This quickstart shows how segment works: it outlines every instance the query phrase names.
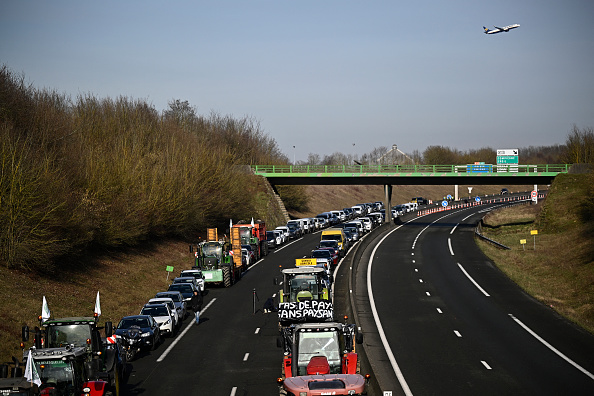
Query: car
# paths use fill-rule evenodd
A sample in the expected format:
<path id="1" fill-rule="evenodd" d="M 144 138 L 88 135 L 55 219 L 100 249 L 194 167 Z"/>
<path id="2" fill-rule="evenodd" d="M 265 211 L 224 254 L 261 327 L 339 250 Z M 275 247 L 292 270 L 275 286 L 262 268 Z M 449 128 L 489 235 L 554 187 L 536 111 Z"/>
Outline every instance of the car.
<path id="1" fill-rule="evenodd" d="M 178 311 L 178 316 L 182 321 L 186 318 L 187 314 L 187 310 L 186 303 L 184 300 L 183 296 L 180 292 L 172 291 L 167 291 L 163 292 L 158 292 L 155 296 L 155 298 L 170 298 L 173 300 L 177 313 Z"/>
<path id="2" fill-rule="evenodd" d="M 302 231 L 301 227 L 294 223 L 287 223 L 287 226 L 289 230 L 289 234 L 291 239 L 296 239 L 302 236 Z"/>
<path id="3" fill-rule="evenodd" d="M 198 290 L 202 293 L 204 289 L 201 286 L 198 281 L 194 276 L 180 276 L 182 277 L 177 277 L 173 279 L 173 283 L 189 283 L 191 284 Z M 204 279 L 201 279 L 202 286 L 204 283 Z"/>
<path id="4" fill-rule="evenodd" d="M 362 222 L 366 232 L 370 232 L 371 231 L 373 227 L 373 223 L 370 217 L 360 217 L 358 220 Z"/>
<path id="5" fill-rule="evenodd" d="M 182 321 L 181 317 L 178 313 L 175 304 L 171 298 L 162 297 L 160 298 L 155 298 L 149 299 L 148 304 L 163 304 L 167 305 L 171 313 L 171 317 L 173 318 L 173 322 L 174 330 L 180 326 Z"/>
<path id="6" fill-rule="evenodd" d="M 172 313 L 167 304 L 145 304 L 141 310 L 139 314 L 142 315 L 151 315 L 158 324 L 161 334 L 167 334 L 172 335 L 174 330 L 174 320 L 172 317 Z"/>
<path id="7" fill-rule="evenodd" d="M 275 248 L 280 244 L 278 240 L 277 241 L 277 237 L 273 231 L 267 231 L 266 234 L 268 248 Z"/>
<path id="8" fill-rule="evenodd" d="M 502 188 L 500 192 L 501 195 L 508 194 L 509 192 L 510 191 L 506 188 Z"/>
<path id="9" fill-rule="evenodd" d="M 290 237 L 289 235 L 289 231 L 288 227 L 284 226 L 280 226 L 275 229 L 280 231 L 284 234 L 285 242 L 289 241 Z"/>
<path id="10" fill-rule="evenodd" d="M 197 268 L 193 268 L 193 269 L 181 271 L 180 275 L 179 276 L 180 278 L 184 277 L 194 277 L 196 280 L 197 285 L 198 285 L 201 292 L 204 292 L 205 288 L 205 282 L 204 280 L 205 278 L 203 274 L 201 269 Z"/>
<path id="11" fill-rule="evenodd" d="M 316 247 L 316 250 L 328 250 L 331 254 L 332 259 L 331 263 L 330 263 L 332 267 L 336 266 L 338 264 L 339 256 L 335 247 L 329 246 L 320 246 Z M 325 242 L 327 241 L 322 241 Z"/>
<path id="12" fill-rule="evenodd" d="M 146 348 L 155 349 L 161 340 L 159 326 L 151 315 L 133 315 L 123 317 L 118 324 L 115 330 L 116 339 L 121 338 L 126 336 L 128 331 L 133 328 L 137 328 L 140 334 L 141 343 L 140 347 Z"/>
<path id="13" fill-rule="evenodd" d="M 318 249 L 313 251 L 311 256 L 312 258 L 316 258 L 318 264 L 323 263 L 321 264 L 325 264 L 324 268 L 328 268 L 328 271 L 334 264 L 334 256 L 330 249 Z"/>
<path id="14" fill-rule="evenodd" d="M 195 311 L 200 308 L 202 296 L 198 289 L 191 283 L 174 283 L 169 286 L 168 291 L 178 291 L 183 295 L 186 306 Z"/>
<path id="15" fill-rule="evenodd" d="M 278 245 L 281 245 L 285 243 L 286 242 L 286 238 L 284 232 L 280 230 L 274 229 L 276 230 L 273 230 L 274 233 L 277 237 L 280 242 Z"/>
<path id="16" fill-rule="evenodd" d="M 352 242 L 355 242 L 359 240 L 360 238 L 360 233 L 357 227 L 353 226 L 345 226 L 344 229 L 344 233 L 350 233 Z"/>
<path id="17" fill-rule="evenodd" d="M 247 264 L 248 266 L 254 264 L 256 261 L 256 254 L 251 245 L 241 245 L 242 251 L 246 250 L 248 259 Z"/>

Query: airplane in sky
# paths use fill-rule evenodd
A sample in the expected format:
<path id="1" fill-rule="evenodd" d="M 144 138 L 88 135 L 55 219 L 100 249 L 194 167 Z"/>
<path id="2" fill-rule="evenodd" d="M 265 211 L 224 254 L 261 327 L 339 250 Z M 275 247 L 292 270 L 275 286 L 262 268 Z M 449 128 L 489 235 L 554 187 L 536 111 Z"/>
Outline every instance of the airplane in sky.
<path id="1" fill-rule="evenodd" d="M 494 34 L 503 32 L 507 32 L 512 29 L 520 27 L 520 25 L 518 24 L 512 24 L 514 25 L 509 25 L 502 28 L 500 28 L 495 26 L 494 25 L 495 29 L 491 30 L 483 26 L 485 35 L 486 34 Z"/>

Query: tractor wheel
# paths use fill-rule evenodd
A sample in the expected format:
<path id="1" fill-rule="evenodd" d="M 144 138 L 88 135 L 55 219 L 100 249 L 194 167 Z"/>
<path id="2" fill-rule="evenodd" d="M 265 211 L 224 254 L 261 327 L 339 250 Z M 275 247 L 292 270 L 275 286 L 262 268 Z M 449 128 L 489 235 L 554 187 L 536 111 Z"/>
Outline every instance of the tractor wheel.
<path id="1" fill-rule="evenodd" d="M 226 287 L 230 287 L 232 284 L 231 274 L 231 270 L 230 266 L 225 266 L 222 268 L 223 274 L 223 278 L 224 286 Z"/>

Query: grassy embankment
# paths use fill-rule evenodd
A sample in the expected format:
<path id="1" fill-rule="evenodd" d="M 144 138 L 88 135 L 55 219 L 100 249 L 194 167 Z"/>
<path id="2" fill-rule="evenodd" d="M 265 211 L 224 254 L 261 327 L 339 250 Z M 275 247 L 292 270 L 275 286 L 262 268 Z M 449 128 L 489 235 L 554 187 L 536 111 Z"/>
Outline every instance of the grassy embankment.
<path id="1" fill-rule="evenodd" d="M 284 219 L 264 182 L 245 169 L 245 163 L 287 163 L 274 140 L 263 134 L 255 121 L 211 114 L 207 117 L 199 116 L 181 102 L 162 115 L 146 102 L 121 97 L 117 99 L 99 99 L 89 95 L 81 96 L 75 100 L 53 91 L 35 89 L 4 67 L 0 67 L 0 362 L 9 361 L 11 355 L 19 356 L 20 329 L 23 324 L 34 326 L 41 309 L 42 296 L 47 296 L 54 317 L 92 315 L 96 292 L 101 291 L 104 319 L 116 321 L 123 315 L 137 312 L 144 301 L 166 287 L 165 265 L 174 265 L 176 272 L 192 263 L 187 243 L 194 243 L 207 227 L 218 227 L 222 234 L 230 221 L 261 219 L 272 225 L 279 225 Z"/>
<path id="2" fill-rule="evenodd" d="M 552 185 L 548 197 L 536 205 L 517 206 L 493 212 L 485 218 L 484 234 L 490 238 L 510 247 L 512 250 L 500 250 L 485 242 L 478 242 L 482 249 L 496 264 L 505 273 L 528 293 L 569 319 L 591 332 L 594 331 L 594 174 L 575 175 L 559 175 Z M 536 247 L 530 230 L 537 230 Z M 527 243 L 523 247 L 519 242 L 525 238 Z"/>

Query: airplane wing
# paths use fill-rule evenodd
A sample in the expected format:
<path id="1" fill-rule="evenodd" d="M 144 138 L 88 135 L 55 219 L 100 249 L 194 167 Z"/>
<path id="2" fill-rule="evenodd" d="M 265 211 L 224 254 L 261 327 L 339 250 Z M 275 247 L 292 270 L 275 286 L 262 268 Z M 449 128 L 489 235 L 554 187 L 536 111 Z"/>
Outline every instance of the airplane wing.
<path id="1" fill-rule="evenodd" d="M 507 30 L 505 28 L 501 28 L 496 26 L 494 26 L 495 28 L 504 31 L 502 30 Z"/>

